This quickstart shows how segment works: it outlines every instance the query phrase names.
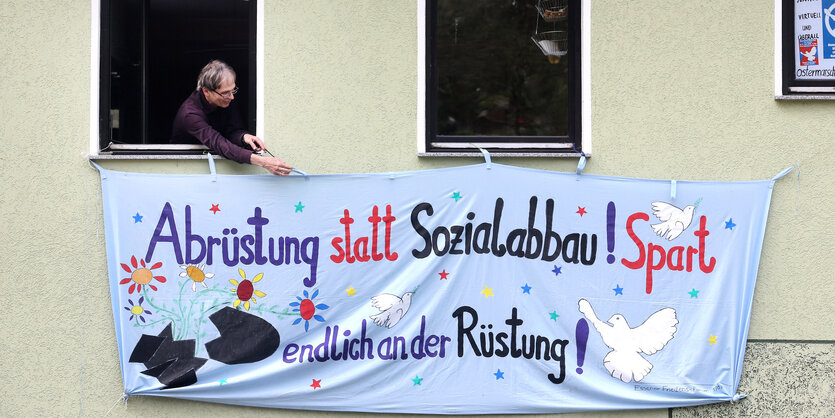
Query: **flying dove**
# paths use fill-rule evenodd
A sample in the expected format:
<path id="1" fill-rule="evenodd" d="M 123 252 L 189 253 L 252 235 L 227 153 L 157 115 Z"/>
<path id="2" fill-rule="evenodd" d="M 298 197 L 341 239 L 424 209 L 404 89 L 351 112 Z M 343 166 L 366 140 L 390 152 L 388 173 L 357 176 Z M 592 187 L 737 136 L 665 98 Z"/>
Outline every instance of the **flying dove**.
<path id="1" fill-rule="evenodd" d="M 391 294 L 382 294 L 371 298 L 372 306 L 382 311 L 378 314 L 370 316 L 376 325 L 391 328 L 395 326 L 406 314 L 411 304 L 411 298 L 414 292 L 407 292 L 401 297 Z"/>
<path id="2" fill-rule="evenodd" d="M 816 47 L 812 47 L 810 51 L 806 52 L 801 52 L 801 53 L 807 60 L 808 61 L 812 61 L 812 62 L 816 60 Z"/>
<path id="3" fill-rule="evenodd" d="M 637 382 L 642 380 L 651 370 L 653 365 L 643 357 L 640 353 L 651 355 L 661 350 L 670 341 L 677 330 L 676 326 L 678 322 L 674 308 L 664 308 L 654 313 L 642 324 L 634 328 L 630 328 L 625 318 L 619 314 L 613 315 L 607 323 L 598 319 L 588 301 L 582 298 L 579 302 L 579 309 L 592 324 L 600 334 L 603 341 L 612 350 L 603 359 L 605 367 L 613 377 L 627 383 L 633 380 Z"/>
<path id="4" fill-rule="evenodd" d="M 661 221 L 661 223 L 650 225 L 657 235 L 663 237 L 666 235 L 666 239 L 672 240 L 679 236 L 683 231 L 687 229 L 692 222 L 695 206 L 691 205 L 686 206 L 683 210 L 664 202 L 653 202 L 652 205 L 654 215 Z"/>

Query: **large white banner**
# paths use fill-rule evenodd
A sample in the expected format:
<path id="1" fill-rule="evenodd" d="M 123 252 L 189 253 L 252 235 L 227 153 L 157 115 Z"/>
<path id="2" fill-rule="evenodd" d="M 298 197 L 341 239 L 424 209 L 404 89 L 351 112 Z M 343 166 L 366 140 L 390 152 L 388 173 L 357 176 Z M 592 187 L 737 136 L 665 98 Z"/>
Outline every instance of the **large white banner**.
<path id="1" fill-rule="evenodd" d="M 269 407 L 325 410 L 459 414 L 549 412 L 686 406 L 734 399 L 740 376 L 757 269 L 773 180 L 742 182 L 677 182 L 556 173 L 491 164 L 390 174 L 302 176 L 151 175 L 101 170 L 112 305 L 126 393 Z"/>

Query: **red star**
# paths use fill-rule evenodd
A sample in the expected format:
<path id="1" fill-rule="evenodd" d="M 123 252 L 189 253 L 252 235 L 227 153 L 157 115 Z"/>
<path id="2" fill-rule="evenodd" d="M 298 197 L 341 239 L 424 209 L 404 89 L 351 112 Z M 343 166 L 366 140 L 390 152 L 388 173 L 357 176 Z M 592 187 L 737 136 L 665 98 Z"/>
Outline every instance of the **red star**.
<path id="1" fill-rule="evenodd" d="M 314 389 L 321 388 L 320 382 L 321 384 L 321 379 L 317 380 L 316 379 L 312 379 L 312 383 L 313 382 L 310 386 Z"/>
<path id="2" fill-rule="evenodd" d="M 214 215 L 215 214 L 219 211 L 220 211 L 219 204 L 212 204 L 210 211 L 212 211 Z"/>
<path id="3" fill-rule="evenodd" d="M 584 207 L 579 207 L 578 205 L 578 211 L 575 212 L 579 214 L 580 214 L 581 218 L 585 213 L 587 213 Z"/>
<path id="4" fill-rule="evenodd" d="M 446 280 L 448 275 L 451 274 L 446 272 L 445 273 L 445 268 L 439 275 L 441 276 L 440 280 Z"/>

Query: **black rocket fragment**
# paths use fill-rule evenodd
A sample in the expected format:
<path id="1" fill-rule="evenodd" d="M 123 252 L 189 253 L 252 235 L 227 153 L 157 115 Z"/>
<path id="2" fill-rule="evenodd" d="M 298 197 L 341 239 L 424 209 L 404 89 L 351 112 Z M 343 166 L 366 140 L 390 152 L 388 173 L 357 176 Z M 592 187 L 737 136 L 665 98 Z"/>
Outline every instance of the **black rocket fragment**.
<path id="1" fill-rule="evenodd" d="M 240 364 L 257 362 L 270 356 L 278 349 L 280 342 L 280 336 L 277 330 L 267 321 L 257 316 L 227 306 L 209 316 L 220 333 L 219 337 L 205 344 L 210 359 L 227 364 Z"/>
<path id="2" fill-rule="evenodd" d="M 260 361 L 272 355 L 279 348 L 280 338 L 278 331 L 267 321 L 257 316 L 226 306 L 209 317 L 220 333 L 219 337 L 205 344 L 209 357 L 213 360 L 227 364 L 242 364 Z M 143 334 L 133 349 L 129 361 L 136 363 L 143 363 L 146 368 L 142 373 L 156 378 L 165 385 L 164 389 L 188 386 L 197 382 L 196 372 L 206 363 L 207 359 L 194 356 L 196 345 L 195 339 L 173 340 L 172 324 L 169 324 L 158 336 Z"/>
<path id="3" fill-rule="evenodd" d="M 187 386 L 197 382 L 196 371 L 208 360 L 194 356 L 196 344 L 194 339 L 174 341 L 172 331 L 172 325 L 170 324 L 157 336 L 143 334 L 134 348 L 129 361 L 143 363 L 146 368 L 142 373 L 156 378 L 165 385 L 165 389 Z"/>

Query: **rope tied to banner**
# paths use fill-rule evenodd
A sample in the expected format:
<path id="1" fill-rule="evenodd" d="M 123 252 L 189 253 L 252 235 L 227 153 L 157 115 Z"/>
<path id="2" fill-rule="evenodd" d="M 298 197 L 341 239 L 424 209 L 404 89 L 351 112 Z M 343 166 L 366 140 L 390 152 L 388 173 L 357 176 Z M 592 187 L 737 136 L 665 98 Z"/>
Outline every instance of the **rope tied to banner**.
<path id="1" fill-rule="evenodd" d="M 796 183 L 795 192 L 795 201 L 794 214 L 796 218 L 798 214 L 798 203 L 800 198 L 799 189 L 800 176 L 801 174 L 800 162 L 797 162 L 792 166 L 797 167 Z"/>
<path id="2" fill-rule="evenodd" d="M 106 174 L 104 169 L 98 164 L 88 157 L 88 162 L 91 166 L 91 167 L 95 169 L 101 174 L 101 178 L 104 179 L 106 178 Z"/>
<path id="3" fill-rule="evenodd" d="M 123 393 L 120 397 L 108 410 L 104 415 L 104 417 L 108 416 L 111 411 L 117 406 L 119 402 L 124 402 L 126 408 L 127 406 L 127 401 L 129 397 L 128 393 L 123 392 Z"/>
<path id="4" fill-rule="evenodd" d="M 738 393 L 734 395 L 731 400 L 731 403 L 736 403 L 743 399 L 747 398 L 747 395 L 743 393 Z"/>

